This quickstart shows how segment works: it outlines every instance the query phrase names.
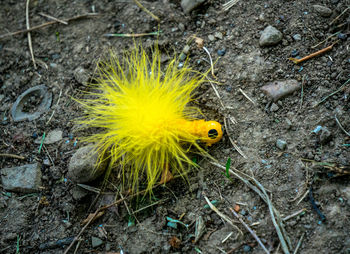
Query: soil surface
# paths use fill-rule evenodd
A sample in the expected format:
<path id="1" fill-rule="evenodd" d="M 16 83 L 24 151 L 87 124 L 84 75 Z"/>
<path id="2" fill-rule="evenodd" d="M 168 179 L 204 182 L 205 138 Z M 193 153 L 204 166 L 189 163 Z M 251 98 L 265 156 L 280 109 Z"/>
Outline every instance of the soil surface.
<path id="1" fill-rule="evenodd" d="M 71 156 L 82 146 L 73 120 L 82 115 L 82 108 L 71 97 L 79 98 L 96 71 L 96 61 L 111 48 L 120 53 L 134 45 L 133 38 L 103 36 L 110 33 L 149 33 L 158 31 L 158 22 L 131 1 L 50 1 L 32 0 L 29 5 L 29 18 L 31 27 L 52 21 L 41 12 L 63 20 L 88 13 L 99 14 L 70 21 L 66 24 L 56 23 L 30 32 L 37 69 L 33 64 L 29 50 L 27 32 L 0 38 L 0 173 L 7 169 L 38 162 L 40 186 L 36 189 L 7 190 L 4 181 L 0 186 L 0 253 L 63 253 L 78 235 L 69 253 L 265 253 L 254 237 L 233 214 L 230 208 L 235 209 L 240 219 L 252 229 L 270 253 L 293 253 L 299 242 L 298 253 L 350 253 L 350 229 L 349 140 L 350 44 L 350 2 L 345 0 L 301 1 L 239 1 L 228 10 L 224 10 L 225 1 L 206 1 L 187 14 L 179 1 L 169 0 L 157 1 L 145 0 L 140 3 L 159 18 L 160 36 L 144 36 L 139 38 L 144 48 L 148 48 L 158 40 L 160 48 L 165 56 L 180 55 L 184 48 L 193 69 L 204 72 L 210 68 L 209 55 L 189 39 L 194 35 L 204 40 L 204 45 L 213 58 L 216 78 L 208 75 L 221 98 L 221 102 L 210 83 L 203 84 L 198 92 L 198 103 L 206 117 L 223 123 L 226 118 L 224 139 L 207 150 L 224 168 L 219 168 L 206 159 L 197 160 L 202 169 L 190 173 L 189 184 L 178 178 L 154 190 L 154 198 L 128 199 L 103 211 L 103 215 L 92 222 L 83 230 L 82 222 L 99 208 L 122 198 L 114 184 L 118 176 L 112 172 L 104 189 L 102 177 L 82 188 L 66 177 Z M 36 85 L 45 85 L 52 94 L 52 105 L 36 119 L 15 122 L 11 114 L 11 107 L 22 93 Z M 0 15 L 0 35 L 26 29 L 26 1 L 2 0 Z M 253 189 L 233 175 L 227 175 L 224 169 L 229 157 L 231 161 L 230 168 L 246 174 L 244 178 L 257 180 L 264 188 L 275 209 L 275 215 L 283 220 L 285 233 L 279 238 L 269 206 Z M 276 81 L 283 82 L 296 79 L 300 88 L 275 102 L 263 92 L 262 87 Z M 280 31 L 283 37 L 269 46 L 261 46 L 259 42 L 262 32 L 270 25 Z M 334 44 L 331 49 L 299 64 L 293 63 L 288 57 L 303 57 Z M 24 105 L 23 112 L 33 113 L 42 96 L 32 95 Z M 53 131 L 57 138 L 40 146 L 42 135 Z M 206 196 L 221 213 L 214 212 L 206 203 Z M 232 144 L 231 140 L 240 150 L 239 154 Z M 282 248 L 283 238 L 288 250 Z"/>

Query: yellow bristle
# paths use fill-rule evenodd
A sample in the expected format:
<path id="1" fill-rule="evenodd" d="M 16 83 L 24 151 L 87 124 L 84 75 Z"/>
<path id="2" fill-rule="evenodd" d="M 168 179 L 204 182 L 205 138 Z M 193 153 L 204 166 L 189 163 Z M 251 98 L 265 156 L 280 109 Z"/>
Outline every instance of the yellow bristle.
<path id="1" fill-rule="evenodd" d="M 196 165 L 186 154 L 187 150 L 183 145 L 188 143 L 202 154 L 207 154 L 197 143 L 198 137 L 192 134 L 180 126 L 185 122 L 195 120 L 199 113 L 199 109 L 189 105 L 193 98 L 193 92 L 203 81 L 205 75 L 199 74 L 192 70 L 186 65 L 178 69 L 178 62 L 175 58 L 167 65 L 165 69 L 161 69 L 160 53 L 157 48 L 152 52 L 150 59 L 142 47 L 136 47 L 132 51 L 123 55 L 120 59 L 112 52 L 108 61 L 99 64 L 100 75 L 97 79 L 97 84 L 92 85 L 93 92 L 89 92 L 89 98 L 78 101 L 85 107 L 87 113 L 78 122 L 89 127 L 103 128 L 102 132 L 89 136 L 84 140 L 95 144 L 100 160 L 109 158 L 112 165 L 120 165 L 123 171 L 123 179 L 128 171 L 128 179 L 124 179 L 124 186 L 134 191 L 138 189 L 142 177 L 146 177 L 146 191 L 151 191 L 153 186 L 159 182 L 162 172 L 168 167 L 173 174 L 185 174 L 189 165 Z"/>

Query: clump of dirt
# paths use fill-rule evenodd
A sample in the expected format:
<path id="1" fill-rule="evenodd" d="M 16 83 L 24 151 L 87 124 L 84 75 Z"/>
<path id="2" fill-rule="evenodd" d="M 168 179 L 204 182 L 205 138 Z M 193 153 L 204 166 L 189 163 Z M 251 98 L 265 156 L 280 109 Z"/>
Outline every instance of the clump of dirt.
<path id="1" fill-rule="evenodd" d="M 132 2 L 103 1 L 61 1 L 57 2 L 31 1 L 28 9 L 31 27 L 53 21 L 39 14 L 47 14 L 63 20 L 93 12 L 100 14 L 70 21 L 66 24 L 56 23 L 31 31 L 33 49 L 38 68 L 34 69 L 29 52 L 26 32 L 3 37 L 1 35 L 25 28 L 25 3 L 18 1 L 5 1 L 0 12 L 0 66 L 0 169 L 38 162 L 42 164 L 42 191 L 28 194 L 9 192 L 0 186 L 0 253 L 62 253 L 83 228 L 81 222 L 98 209 L 122 198 L 115 184 L 120 177 L 113 171 L 108 180 L 108 188 L 103 188 L 103 178 L 82 187 L 66 178 L 68 161 L 81 145 L 73 120 L 82 115 L 81 107 L 71 98 L 77 98 L 89 88 L 84 84 L 95 74 L 96 61 L 111 48 L 119 52 L 134 46 L 133 38 L 103 36 L 112 33 L 124 34 L 161 32 L 159 36 L 143 36 L 139 38 L 145 49 L 157 41 L 164 54 L 164 65 L 175 53 L 181 58 L 182 51 L 194 70 L 205 72 L 211 68 L 208 53 L 189 39 L 194 35 L 203 39 L 205 48 L 213 58 L 215 77 L 207 76 L 218 83 L 205 83 L 199 88 L 197 101 L 206 117 L 219 121 L 226 126 L 223 141 L 209 149 L 211 155 L 224 167 L 220 168 L 205 160 L 198 159 L 201 170 L 190 173 L 188 184 L 179 178 L 155 189 L 153 197 L 129 199 L 103 210 L 99 217 L 87 226 L 69 252 L 84 253 L 90 252 L 129 253 L 263 253 L 262 248 L 244 226 L 232 214 L 230 208 L 235 208 L 243 221 L 251 228 L 270 252 L 282 253 L 281 241 L 277 233 L 267 204 L 254 190 L 232 175 L 228 176 L 224 165 L 231 159 L 230 167 L 253 177 L 262 185 L 285 225 L 287 246 L 292 253 L 300 241 L 299 253 L 349 253 L 350 203 L 349 174 L 349 117 L 350 58 L 349 1 L 306 1 L 286 2 L 275 0 L 267 1 L 239 1 L 225 11 L 225 1 L 205 1 L 191 11 L 177 1 L 141 1 L 142 5 L 160 18 L 160 24 Z M 44 84 L 54 94 L 50 111 L 33 121 L 15 122 L 11 120 L 10 110 L 17 97 L 29 88 Z M 265 84 L 296 79 L 301 88 L 275 102 L 266 96 L 261 89 Z M 262 32 L 271 25 L 282 34 L 282 39 L 270 46 L 262 46 L 259 42 Z M 56 129 L 63 131 L 63 139 L 55 143 L 40 146 L 34 142 L 37 137 Z M 301 58 L 333 44 L 333 48 L 297 65 L 287 58 Z M 208 207 L 204 195 L 222 212 L 217 213 Z M 233 227 L 225 218 L 235 222 Z M 15 138 L 21 132 L 23 139 Z"/>

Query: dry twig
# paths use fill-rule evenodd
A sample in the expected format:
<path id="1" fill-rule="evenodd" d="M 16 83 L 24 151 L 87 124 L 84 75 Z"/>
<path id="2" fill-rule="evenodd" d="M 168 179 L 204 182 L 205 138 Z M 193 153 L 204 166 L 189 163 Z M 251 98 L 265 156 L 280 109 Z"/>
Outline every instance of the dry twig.
<path id="1" fill-rule="evenodd" d="M 326 52 L 332 49 L 333 47 L 337 42 L 336 42 L 331 45 L 318 51 L 308 55 L 300 59 L 294 58 L 287 58 L 292 61 L 296 64 L 298 64 L 307 60 L 316 56 L 318 56 L 325 52 Z"/>
<path id="2" fill-rule="evenodd" d="M 25 158 L 25 157 L 13 154 L 10 154 L 0 153 L 0 157 L 5 157 L 19 159 L 24 160 Z"/>
<path id="3" fill-rule="evenodd" d="M 68 25 L 68 22 L 64 21 L 65 20 L 58 19 L 54 17 L 44 13 L 40 13 L 38 14 L 44 17 L 46 17 L 52 20 L 56 21 L 65 25 Z"/>
<path id="4" fill-rule="evenodd" d="M 159 23 L 160 21 L 159 17 L 158 17 L 151 12 L 142 5 L 138 0 L 134 0 L 134 1 L 138 7 L 142 9 L 142 10 L 148 14 Z"/>
<path id="5" fill-rule="evenodd" d="M 350 136 L 350 133 L 345 130 L 338 119 L 336 115 L 334 116 L 337 123 L 340 128 L 346 135 Z"/>
<path id="6" fill-rule="evenodd" d="M 29 31 L 27 35 L 28 41 L 28 43 L 31 56 L 33 64 L 35 69 L 37 69 L 37 68 L 34 56 L 32 45 L 31 35 Z M 29 29 L 30 29 L 29 16 L 29 4 L 30 0 L 27 0 L 26 3 L 26 28 Z"/>
<path id="7" fill-rule="evenodd" d="M 0 39 L 7 37 L 16 35 L 24 33 L 28 33 L 32 31 L 40 29 L 50 25 L 58 23 L 58 21 L 49 21 L 51 22 L 44 23 L 40 25 L 34 26 L 28 29 L 20 30 L 15 32 L 11 32 L 6 34 L 0 35 Z M 68 22 L 76 20 L 83 18 L 97 16 L 100 14 L 94 13 L 88 13 L 86 14 L 80 15 L 67 19 L 66 19 L 62 21 Z"/>
<path id="8" fill-rule="evenodd" d="M 242 219 L 231 207 L 230 209 L 231 211 L 234 215 L 241 223 L 249 232 L 256 240 L 265 252 L 269 254 L 270 253 L 266 248 L 264 244 L 262 243 L 260 239 L 255 233 Z"/>

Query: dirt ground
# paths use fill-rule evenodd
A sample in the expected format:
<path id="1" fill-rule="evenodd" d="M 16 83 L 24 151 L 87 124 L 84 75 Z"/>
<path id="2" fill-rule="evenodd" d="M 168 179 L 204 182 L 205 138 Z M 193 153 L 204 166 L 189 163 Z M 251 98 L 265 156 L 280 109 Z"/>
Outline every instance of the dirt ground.
<path id="1" fill-rule="evenodd" d="M 350 42 L 350 2 L 345 0 L 301 1 L 239 1 L 228 10 L 223 10 L 225 1 L 208 1 L 186 14 L 179 1 L 169 0 L 158 1 L 144 0 L 141 4 L 159 17 L 161 34 L 158 38 L 161 52 L 180 55 L 186 44 L 190 67 L 203 73 L 211 67 L 206 51 L 187 41 L 194 35 L 202 38 L 215 63 L 216 80 L 210 75 L 225 107 L 224 109 L 210 83 L 204 83 L 198 92 L 198 103 L 206 117 L 226 124 L 224 140 L 209 148 L 209 153 L 223 166 L 231 158 L 231 168 L 245 173 L 260 182 L 283 222 L 286 233 L 279 237 L 268 205 L 254 190 L 233 175 L 226 177 L 225 170 L 204 159 L 199 160 L 200 170 L 192 172 L 188 184 L 179 178 L 155 189 L 153 199 L 129 199 L 104 211 L 103 215 L 86 227 L 67 253 L 265 253 L 254 237 L 233 214 L 229 208 L 235 208 L 243 222 L 254 231 L 268 251 L 272 253 L 293 253 L 299 242 L 298 253 L 350 253 L 350 229 L 349 142 L 350 120 L 349 116 Z M 83 228 L 82 221 L 98 208 L 121 198 L 112 184 L 115 177 L 113 173 L 107 181 L 112 183 L 98 195 L 98 191 L 102 189 L 103 178 L 86 185 L 97 188 L 92 190 L 83 189 L 66 177 L 70 158 L 82 144 L 73 121 L 82 114 L 82 108 L 71 99 L 87 89 L 83 84 L 94 75 L 97 60 L 111 48 L 119 52 L 134 46 L 133 38 L 103 36 L 109 33 L 149 33 L 158 31 L 158 22 L 131 1 L 52 1 L 31 0 L 28 8 L 31 27 L 53 20 L 39 14 L 44 13 L 63 20 L 87 13 L 98 13 L 98 15 L 77 19 L 65 24 L 57 23 L 31 32 L 32 46 L 37 68 L 33 65 L 28 45 L 27 32 L 0 38 L 0 170 L 37 162 L 41 165 L 41 185 L 39 191 L 28 193 L 8 191 L 0 184 L 0 253 L 63 253 Z M 11 115 L 11 108 L 20 94 L 37 85 L 45 85 L 52 94 L 52 104 L 48 111 L 35 120 L 15 122 Z M 26 29 L 25 1 L 4 0 L 0 6 L 0 35 Z M 262 92 L 262 87 L 274 81 L 285 81 L 295 79 L 302 88 L 277 101 L 273 101 Z M 275 27 L 284 35 L 281 41 L 271 46 L 258 45 L 261 34 L 268 25 Z M 63 131 L 63 139 L 43 146 L 40 153 L 37 138 L 53 130 Z M 287 59 L 292 56 L 303 57 L 335 43 L 332 49 L 297 65 Z M 139 39 L 146 48 L 158 41 L 156 36 L 144 36 Z M 206 196 L 222 214 L 207 207 Z M 34 97 L 27 111 L 32 112 L 38 106 Z M 233 147 L 230 138 L 242 150 L 241 154 Z M 287 242 L 287 250 L 282 248 L 281 237 Z M 5 154 L 19 155 L 25 158 L 13 158 Z M 319 10 L 315 5 L 321 5 L 328 8 Z M 249 101 L 242 91 L 253 101 Z"/>

